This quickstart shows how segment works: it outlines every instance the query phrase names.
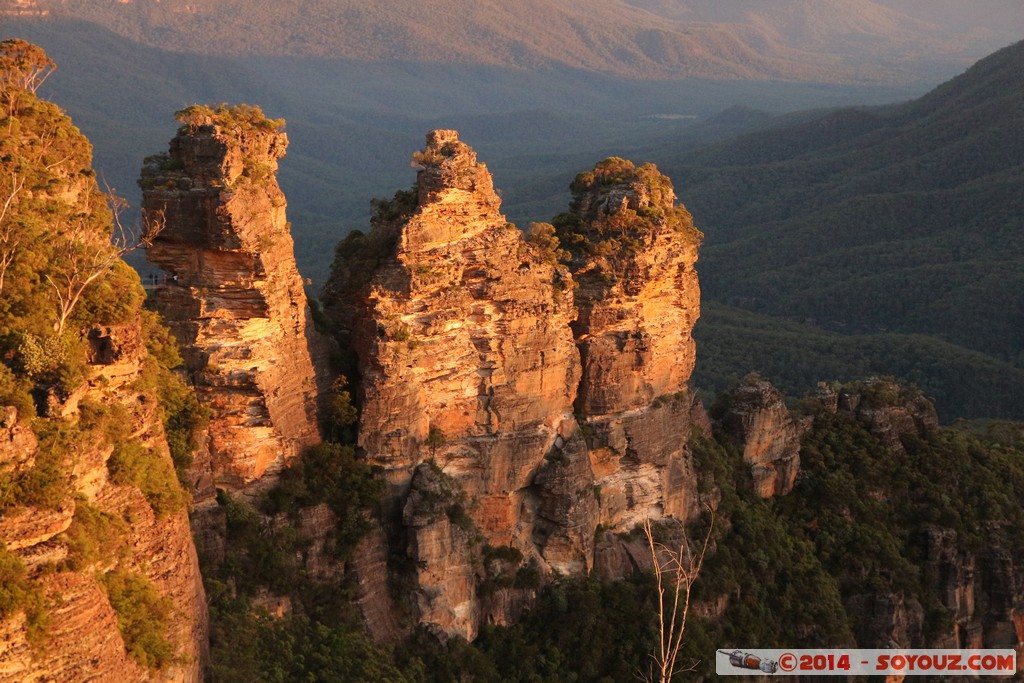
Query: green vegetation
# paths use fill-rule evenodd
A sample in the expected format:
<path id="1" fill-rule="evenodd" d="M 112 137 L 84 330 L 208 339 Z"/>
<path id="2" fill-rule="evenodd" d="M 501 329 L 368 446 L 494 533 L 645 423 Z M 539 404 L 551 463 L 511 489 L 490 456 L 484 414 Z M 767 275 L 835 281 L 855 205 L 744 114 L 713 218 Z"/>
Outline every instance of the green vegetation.
<path id="1" fill-rule="evenodd" d="M 58 509 L 66 502 L 71 490 L 70 474 L 68 465 L 81 447 L 81 441 L 84 435 L 76 426 L 66 423 L 37 421 L 33 425 L 38 438 L 39 448 L 33 467 L 17 475 L 10 473 L 0 474 L 0 508 L 19 505 L 37 507 L 52 510 Z"/>
<path id="2" fill-rule="evenodd" d="M 657 638 L 653 585 L 647 578 L 604 583 L 588 578 L 566 579 L 543 590 L 534 608 L 520 623 L 512 627 L 485 626 L 472 646 L 455 637 L 442 646 L 423 630 L 417 631 L 410 640 L 396 650 L 395 661 L 411 683 L 474 681 L 478 683 L 577 682 L 608 683 L 632 680 L 639 669 L 644 671 Z"/>
<path id="3" fill-rule="evenodd" d="M 100 562 L 108 563 L 116 562 L 124 551 L 129 532 L 128 526 L 124 519 L 114 514 L 101 510 L 81 496 L 76 499 L 75 513 L 70 526 L 65 533 L 63 538 L 68 550 L 68 554 L 61 567 L 71 571 L 79 571 Z"/>
<path id="4" fill-rule="evenodd" d="M 675 194 L 670 180 L 649 163 L 636 168 L 632 162 L 612 156 L 597 164 L 592 171 L 580 173 L 570 185 L 573 198 L 569 211 L 553 218 L 554 233 L 551 237 L 566 249 L 558 255 L 572 266 L 584 287 L 604 290 L 636 270 L 636 257 L 650 247 L 659 233 L 670 230 L 682 233 L 696 246 L 704 237 L 694 226 L 691 215 L 685 208 L 674 204 Z"/>
<path id="5" fill-rule="evenodd" d="M 307 574 L 302 563 L 310 542 L 296 531 L 294 521 L 301 508 L 326 502 L 339 519 L 328 551 L 337 561 L 349 557 L 369 525 L 366 514 L 379 497 L 383 483 L 371 475 L 370 468 L 354 459 L 351 446 L 327 442 L 311 450 L 285 472 L 279 484 L 265 496 L 260 507 L 275 518 L 266 517 L 244 502 L 219 492 L 218 501 L 226 517 L 226 556 L 216 565 L 201 554 L 204 580 L 210 605 L 212 663 L 208 676 L 213 682 L 306 680 L 339 681 L 403 681 L 401 676 L 391 665 L 386 653 L 372 644 L 363 630 L 351 588 L 341 576 L 333 580 L 317 579 Z M 271 617 L 252 601 L 262 589 L 287 598 L 292 610 L 282 618 Z"/>
<path id="6" fill-rule="evenodd" d="M 959 551 L 983 558 L 985 549 L 997 548 L 1019 558 L 1024 546 L 1024 514 L 1016 503 L 1024 492 L 1024 451 L 1014 445 L 1022 426 L 996 422 L 987 437 L 961 430 L 942 430 L 926 438 L 904 437 L 905 453 L 885 447 L 860 424 L 842 416 L 820 411 L 803 443 L 801 478 L 795 491 L 783 499 L 758 499 L 750 486 L 749 469 L 732 443 L 695 436 L 691 442 L 702 495 L 717 499 L 714 548 L 695 587 L 699 607 L 688 622 L 682 659 L 705 677 L 714 671 L 714 651 L 724 647 L 876 646 L 860 600 L 890 593 L 923 605 L 926 646 L 947 635 L 951 622 L 942 602 L 945 588 L 924 563 L 930 529 L 949 530 Z M 410 681 L 624 681 L 646 666 L 656 638 L 653 588 L 646 577 L 604 584 L 591 579 L 565 579 L 543 589 L 533 610 L 513 627 L 485 626 L 472 646 L 456 638 L 442 646 L 421 630 L 396 650 L 395 660 Z M 913 396 L 904 389 L 895 394 L 877 385 L 851 384 L 839 390 L 874 389 L 866 399 L 887 406 Z M 483 548 L 486 564 L 513 564 L 519 559 L 505 548 Z M 724 613 L 701 617 L 712 603 L 723 606 Z M 499 570 L 492 581 L 508 582 L 509 572 Z"/>
<path id="7" fill-rule="evenodd" d="M 554 265 L 567 261 L 571 258 L 571 254 L 562 248 L 554 226 L 549 223 L 540 223 L 532 222 L 527 226 L 526 241 L 537 249 L 544 262 Z"/>
<path id="8" fill-rule="evenodd" d="M 145 391 L 155 391 L 162 417 L 167 442 L 174 467 L 181 485 L 187 489 L 186 473 L 192 462 L 192 454 L 199 447 L 198 438 L 209 421 L 210 410 L 198 402 L 193 388 L 181 374 L 174 371 L 183 364 L 176 341 L 161 323 L 158 314 L 150 311 L 142 311 L 142 330 L 148 354 L 142 374 L 137 384 L 138 388 Z"/>
<path id="9" fill-rule="evenodd" d="M 794 122 L 762 134 L 752 134 L 662 163 L 686 192 L 686 203 L 704 226 L 714 226 L 699 260 L 703 299 L 856 337 L 843 346 L 861 345 L 865 358 L 882 346 L 889 357 L 876 357 L 877 372 L 908 376 L 907 361 L 916 354 L 917 373 L 939 375 L 955 347 L 976 352 L 975 363 L 990 377 L 997 365 L 1018 376 L 1024 365 L 1020 330 L 1024 328 L 1024 248 L 1020 239 L 1024 225 L 1024 137 L 1024 94 L 1020 79 L 1024 45 L 1017 43 L 981 61 L 970 70 L 912 103 L 881 109 L 846 109 L 795 118 Z M 1001 391 L 1010 383 L 997 380 L 997 397 L 980 381 L 967 390 L 952 382 L 932 382 L 929 388 L 947 415 L 982 416 L 1000 402 L 1004 405 L 988 415 L 1024 419 L 1024 401 Z M 793 349 L 774 340 L 763 345 L 774 354 L 787 354 Z M 785 384 L 796 378 L 773 369 L 771 374 Z M 958 371 L 963 383 L 973 382 L 971 369 Z M 920 375 L 911 379 L 925 387 Z"/>
<path id="10" fill-rule="evenodd" d="M 24 611 L 31 621 L 34 614 L 41 611 L 42 605 L 42 595 L 30 582 L 23 562 L 0 542 L 0 619 L 6 619 L 18 611 Z"/>
<path id="11" fill-rule="evenodd" d="M 6 134 L 0 138 L 0 404 L 16 406 L 19 426 L 31 428 L 39 443 L 32 465 L 8 468 L 0 476 L 0 514 L 15 514 L 14 507 L 75 511 L 68 530 L 58 538 L 68 550 L 63 561 L 38 566 L 33 577 L 13 554 L 0 547 L 0 617 L 14 610 L 25 611 L 28 642 L 38 645 L 46 638 L 48 619 L 42 590 L 33 580 L 40 572 L 63 571 L 81 572 L 117 565 L 129 550 L 127 521 L 116 511 L 107 511 L 75 494 L 74 480 L 81 468 L 77 460 L 85 453 L 114 449 L 108 463 L 113 482 L 138 486 L 160 515 L 180 508 L 186 500 L 165 459 L 132 439 L 140 417 L 101 389 L 105 378 L 89 370 L 97 352 L 88 331 L 102 325 L 130 336 L 138 322 L 144 294 L 137 274 L 120 259 L 136 246 L 136 237 L 120 229 L 121 200 L 100 192 L 91 167 L 91 145 L 57 106 L 36 98 L 35 90 L 54 66 L 41 49 L 21 41 L 4 41 L 0 47 L 0 123 Z M 175 647 L 164 638 L 171 605 L 143 577 L 119 568 L 103 578 L 131 656 L 150 668 L 162 668 L 172 660 Z M 157 367 L 177 356 L 155 319 L 141 333 L 153 342 L 147 366 Z M 80 392 L 87 378 L 96 380 L 85 399 Z"/>
<path id="12" fill-rule="evenodd" d="M 115 444 L 114 451 L 107 464 L 111 479 L 115 484 L 135 486 L 143 493 L 156 515 L 162 517 L 182 509 L 188 504 L 188 497 L 181 487 L 173 468 L 156 450 L 132 441 Z"/>
<path id="13" fill-rule="evenodd" d="M 321 681 L 325 683 L 350 683 L 358 681 L 389 683 L 404 683 L 408 680 L 391 663 L 386 653 L 374 645 L 362 629 L 355 614 L 339 619 L 336 613 L 328 620 L 318 611 L 314 616 L 293 612 L 283 617 L 274 617 L 253 606 L 248 598 L 232 597 L 224 584 L 207 581 L 208 594 L 211 604 L 211 641 L 214 655 L 206 677 L 212 683 L 234 683 L 238 681 L 257 683 L 275 683 L 287 681 Z M 324 605 L 336 603 L 339 597 L 324 590 L 320 596 Z"/>
<path id="14" fill-rule="evenodd" d="M 268 514 L 287 513 L 294 516 L 302 508 L 326 502 L 339 520 L 333 534 L 336 542 L 335 550 L 341 558 L 351 551 L 355 544 L 370 528 L 367 512 L 377 501 L 384 488 L 384 481 L 374 477 L 371 466 L 356 458 L 353 446 L 330 442 L 326 442 L 307 450 L 297 462 L 282 473 L 278 485 L 267 494 L 263 508 Z"/>
<path id="15" fill-rule="evenodd" d="M 173 605 L 170 598 L 160 595 L 145 575 L 121 569 L 117 569 L 102 575 L 102 583 L 117 617 L 118 626 L 130 657 L 140 664 L 152 669 L 162 669 L 173 661 L 175 656 L 175 644 L 167 637 L 166 626 L 173 612 Z"/>
<path id="16" fill-rule="evenodd" d="M 837 378 L 894 375 L 923 389 L 927 395 L 934 397 L 940 417 L 947 422 L 957 418 L 1015 418 L 1024 404 L 1024 369 L 985 354 L 927 336 L 887 333 L 847 335 L 827 331 L 705 301 L 694 335 L 698 348 L 694 385 L 712 396 L 735 385 L 751 367 L 756 367 L 787 396 L 801 396 L 812 392 L 817 382 Z"/>
<path id="17" fill-rule="evenodd" d="M 7 133 L 0 140 L 0 309 L 0 355 L 8 369 L 38 386 L 46 385 L 63 390 L 76 386 L 82 377 L 85 348 L 80 330 L 90 324 L 121 324 L 135 312 L 143 296 L 138 276 L 118 259 L 131 245 L 130 235 L 112 242 L 112 215 L 107 196 L 100 192 L 92 175 L 90 144 L 58 107 L 35 97 L 34 89 L 53 65 L 41 50 L 22 41 L 6 41 L 0 45 L 0 125 Z"/>
<path id="18" fill-rule="evenodd" d="M 183 129 L 192 132 L 197 128 L 204 125 L 215 125 L 241 135 L 249 131 L 276 132 L 282 131 L 286 122 L 282 119 L 268 119 L 259 106 L 244 104 L 230 106 L 224 103 L 214 106 L 196 104 L 175 112 L 175 118 L 183 125 Z"/>

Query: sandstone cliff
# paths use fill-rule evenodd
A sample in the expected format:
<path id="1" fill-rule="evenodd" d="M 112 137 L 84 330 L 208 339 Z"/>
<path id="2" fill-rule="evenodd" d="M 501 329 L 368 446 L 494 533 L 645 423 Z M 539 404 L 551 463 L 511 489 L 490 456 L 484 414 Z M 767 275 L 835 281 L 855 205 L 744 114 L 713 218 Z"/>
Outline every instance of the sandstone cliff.
<path id="1" fill-rule="evenodd" d="M 237 492 L 266 489 L 277 472 L 306 447 L 319 441 L 316 400 L 326 374 L 326 342 L 314 330 L 301 279 L 294 263 L 293 245 L 285 215 L 286 200 L 275 179 L 278 159 L 284 155 L 288 138 L 256 108 L 211 109 L 197 106 L 178 114 L 183 124 L 167 153 L 148 158 L 142 171 L 143 207 L 147 222 L 161 229 L 148 252 L 149 259 L 167 272 L 153 300 L 179 340 L 199 398 L 212 411 L 207 447 L 194 464 L 192 473 L 198 504 L 211 501 L 214 486 Z"/>
<path id="2" fill-rule="evenodd" d="M 791 417 L 781 394 L 767 381 L 751 378 L 733 391 L 728 398 L 728 407 L 718 422 L 725 435 L 738 443 L 744 462 L 749 465 L 754 489 L 758 496 L 765 498 L 787 494 L 793 489 L 799 469 L 800 440 L 809 425 L 800 423 Z"/>
<path id="3" fill-rule="evenodd" d="M 695 346 L 690 333 L 699 315 L 699 289 L 694 268 L 700 236 L 685 208 L 676 205 L 673 184 L 650 163 L 636 168 L 631 162 L 611 157 L 576 178 L 571 187 L 573 198 L 570 212 L 554 219 L 558 237 L 567 254 L 576 288 L 577 319 L 572 326 L 584 367 L 575 409 L 588 435 L 590 458 L 600 492 L 600 522 L 613 530 L 627 531 L 646 517 L 671 516 L 685 521 L 696 509 L 696 482 L 686 445 L 693 422 L 702 423 L 702 409 L 687 385 L 695 363 Z"/>
<path id="4" fill-rule="evenodd" d="M 414 188 L 378 205 L 371 232 L 352 234 L 339 245 L 331 278 L 324 290 L 325 310 L 337 328 L 342 347 L 354 349 L 361 412 L 359 444 L 368 461 L 380 467 L 392 487 L 381 516 L 388 539 L 407 554 L 417 597 L 412 616 L 446 632 L 472 638 L 483 619 L 503 624 L 520 612 L 537 584 L 534 575 L 588 573 L 593 565 L 596 527 L 627 531 L 646 517 L 689 518 L 696 506 L 696 482 L 686 445 L 692 427 L 708 422 L 688 388 L 695 353 L 690 333 L 700 307 L 694 265 L 699 237 L 684 209 L 676 206 L 670 182 L 650 166 L 638 168 L 620 160 L 576 179 L 572 212 L 559 218 L 557 237 L 551 225 L 533 225 L 527 239 L 501 215 L 489 172 L 453 130 L 429 133 L 426 148 L 413 157 L 421 167 Z M 395 621 L 381 605 L 380 560 L 368 549 L 356 561 L 364 610 L 374 633 L 384 636 Z"/>
<path id="5" fill-rule="evenodd" d="M 360 446 L 370 462 L 381 467 L 391 485 L 392 506 L 407 525 L 414 560 L 426 566 L 418 572 L 422 593 L 444 592 L 441 584 L 461 574 L 460 585 L 470 586 L 467 566 L 457 571 L 451 549 L 465 545 L 460 528 L 407 503 L 403 514 L 394 508 L 416 480 L 427 484 L 421 464 L 430 460 L 455 486 L 462 502 L 431 496 L 449 509 L 456 503 L 490 546 L 510 546 L 558 571 L 575 572 L 589 569 L 596 508 L 590 471 L 572 408 L 579 377 L 579 361 L 569 325 L 575 314 L 570 276 L 547 251 L 526 242 L 521 233 L 502 216 L 489 172 L 453 131 L 433 131 L 424 150 L 414 157 L 421 166 L 414 189 L 379 205 L 371 233 L 353 235 L 340 244 L 334 270 L 324 292 L 325 308 L 359 358 Z M 442 620 L 445 630 L 473 636 L 479 616 L 469 606 L 474 590 L 465 588 L 466 599 L 444 598 L 457 618 Z M 427 604 L 419 612 L 427 615 L 435 608 Z M 414 497 L 423 498 L 423 492 L 414 486 Z M 434 560 L 445 563 L 435 571 Z"/>
<path id="6" fill-rule="evenodd" d="M 37 439 L 14 408 L 4 408 L 4 444 L 0 446 L 0 469 L 14 480 L 32 479 L 34 465 L 60 460 L 64 467 L 53 475 L 61 478 L 62 500 L 5 508 L 0 515 L 0 538 L 26 567 L 41 595 L 46 624 L 38 636 L 28 612 L 17 613 L 0 624 L 0 681 L 201 681 L 206 647 L 206 605 L 183 494 L 153 490 L 111 464 L 135 446 L 145 453 L 144 466 L 158 469 L 176 487 L 156 396 L 138 387 L 147 360 L 138 319 L 130 324 L 100 330 L 103 339 L 115 338 L 121 349 L 92 359 L 87 384 L 75 393 L 75 406 L 65 406 L 65 416 L 53 419 L 44 439 Z M 103 577 L 113 569 L 141 576 L 174 605 L 162 626 L 174 658 L 158 670 L 146 667 L 130 655 L 119 628 L 120 615 L 107 594 Z M 65 436 L 55 439 L 53 429 Z"/>
<path id="7" fill-rule="evenodd" d="M 166 332 L 141 306 L 144 294 L 137 275 L 119 258 L 134 245 L 123 235 L 111 242 L 112 216 L 91 167 L 91 146 L 59 108 L 34 96 L 33 78 L 40 78 L 53 66 L 41 49 L 23 41 L 11 40 L 0 43 L 0 129 L 0 196 L 5 197 L 0 215 L 0 335 L 4 351 L 0 360 L 0 568 L 0 681 L 198 681 L 202 679 L 207 627 L 204 594 L 186 512 L 187 498 L 176 480 L 165 431 L 161 389 L 174 381 L 163 362 L 147 350 Z M 147 612 L 148 622 L 139 629 L 140 606 Z"/>

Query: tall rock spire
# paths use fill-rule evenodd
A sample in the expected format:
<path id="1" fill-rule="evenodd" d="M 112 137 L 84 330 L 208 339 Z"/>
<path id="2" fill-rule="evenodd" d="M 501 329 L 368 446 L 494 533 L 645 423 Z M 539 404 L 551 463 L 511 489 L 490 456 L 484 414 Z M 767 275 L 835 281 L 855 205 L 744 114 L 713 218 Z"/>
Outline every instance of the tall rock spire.
<path id="1" fill-rule="evenodd" d="M 284 155 L 288 140 L 277 122 L 266 119 L 258 108 L 243 106 L 231 108 L 192 107 L 178 114 L 182 124 L 167 153 L 148 158 L 142 171 L 143 207 L 147 222 L 163 225 L 148 252 L 149 259 L 168 273 L 157 288 L 156 303 L 180 343 L 201 402 L 210 409 L 209 456 L 193 465 L 200 502 L 211 494 L 213 485 L 233 491 L 264 488 L 274 477 L 267 478 L 319 438 L 316 416 L 318 385 L 322 383 L 314 368 L 314 358 L 324 354 L 326 342 L 314 331 L 301 277 L 294 264 L 293 245 L 285 215 L 285 199 L 276 180 L 277 160 Z"/>
<path id="2" fill-rule="evenodd" d="M 554 219 L 561 246 L 569 252 L 569 265 L 577 285 L 576 303 L 579 314 L 573 328 L 583 367 L 575 414 L 587 428 L 591 462 L 601 490 L 601 522 L 611 529 L 628 530 L 648 516 L 669 515 L 686 520 L 696 505 L 695 481 L 686 448 L 693 398 L 687 385 L 695 363 L 695 346 L 690 333 L 699 315 L 699 288 L 694 267 L 701 235 L 694 227 L 689 213 L 677 203 L 672 183 L 651 164 L 639 166 L 613 156 L 578 176 L 571 185 L 573 199 L 569 212 Z"/>
<path id="3" fill-rule="evenodd" d="M 569 323 L 575 317 L 571 278 L 550 252 L 530 243 L 504 218 L 487 169 L 452 130 L 431 131 L 425 149 L 413 156 L 420 169 L 415 187 L 379 204 L 370 234 L 355 234 L 340 243 L 333 272 L 324 294 L 326 310 L 354 347 L 360 367 L 360 446 L 369 462 L 382 467 L 392 487 L 394 513 L 407 533 L 406 551 L 418 562 L 417 579 L 421 588 L 420 619 L 471 638 L 481 617 L 472 563 L 464 561 L 475 540 L 464 528 L 474 525 L 490 546 L 511 546 L 528 558 L 564 572 L 587 571 L 591 559 L 596 507 L 587 455 L 572 410 L 580 369 Z"/>

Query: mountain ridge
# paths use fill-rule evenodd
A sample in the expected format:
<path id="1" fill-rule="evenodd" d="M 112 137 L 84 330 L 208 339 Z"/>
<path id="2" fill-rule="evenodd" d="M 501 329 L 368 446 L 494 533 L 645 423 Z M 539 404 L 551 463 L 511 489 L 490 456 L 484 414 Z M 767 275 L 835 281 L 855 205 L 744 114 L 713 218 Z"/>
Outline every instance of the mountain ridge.
<path id="1" fill-rule="evenodd" d="M 1024 324 L 1024 254 L 1021 250 L 1024 159 L 1024 80 L 1020 75 L 1024 57 L 1024 41 L 1001 50 L 925 96 L 907 104 L 880 108 L 849 108 L 829 112 L 680 155 L 661 155 L 663 164 L 686 189 L 685 199 L 708 228 L 702 271 L 708 297 L 713 301 L 845 333 L 887 332 L 928 335 L 1020 366 Z"/>
<path id="2" fill-rule="evenodd" d="M 740 4 L 689 2 L 627 2 L 623 0 L 596 0 L 583 7 L 542 0 L 505 5 L 492 0 L 466 8 L 454 0 L 423 2 L 361 3 L 354 0 L 275 3 L 273 11 L 257 9 L 239 0 L 113 0 L 85 3 L 62 0 L 29 0 L 29 5 L 54 17 L 76 17 L 96 22 L 134 40 L 179 51 L 210 54 L 320 56 L 360 60 L 491 64 L 535 70 L 560 66 L 649 79 L 691 77 L 772 80 L 892 83 L 918 79 L 937 62 L 965 63 L 980 56 L 979 41 L 989 50 L 1012 39 L 1015 24 L 993 28 L 981 18 L 973 23 L 987 26 L 980 36 L 969 24 L 955 28 L 926 21 L 927 14 L 914 6 L 904 8 L 915 17 L 873 0 L 807 3 L 790 0 L 767 9 Z M 8 0 L 8 6 L 25 6 Z"/>

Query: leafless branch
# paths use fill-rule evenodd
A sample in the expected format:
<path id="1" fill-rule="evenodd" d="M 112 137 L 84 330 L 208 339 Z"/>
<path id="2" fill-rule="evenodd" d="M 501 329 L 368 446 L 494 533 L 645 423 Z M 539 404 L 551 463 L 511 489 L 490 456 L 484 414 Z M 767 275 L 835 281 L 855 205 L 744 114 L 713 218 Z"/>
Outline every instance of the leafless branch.
<path id="1" fill-rule="evenodd" d="M 9 267 L 13 262 L 19 244 L 21 240 L 15 229 L 14 223 L 11 219 L 11 211 L 14 201 L 25 185 L 25 181 L 12 171 L 10 175 L 11 179 L 10 187 L 3 193 L 3 203 L 0 207 L 0 295 L 3 292 L 6 274 Z"/>
<path id="2" fill-rule="evenodd" d="M 651 520 L 646 518 L 642 526 L 651 553 L 653 567 L 657 584 L 659 628 L 658 650 L 651 654 L 657 674 L 644 677 L 649 682 L 670 683 L 676 672 L 691 601 L 692 588 L 701 571 L 714 527 L 714 511 L 708 508 L 711 517 L 708 530 L 698 553 L 692 546 L 689 538 L 685 533 L 678 549 L 673 549 L 655 540 Z"/>

